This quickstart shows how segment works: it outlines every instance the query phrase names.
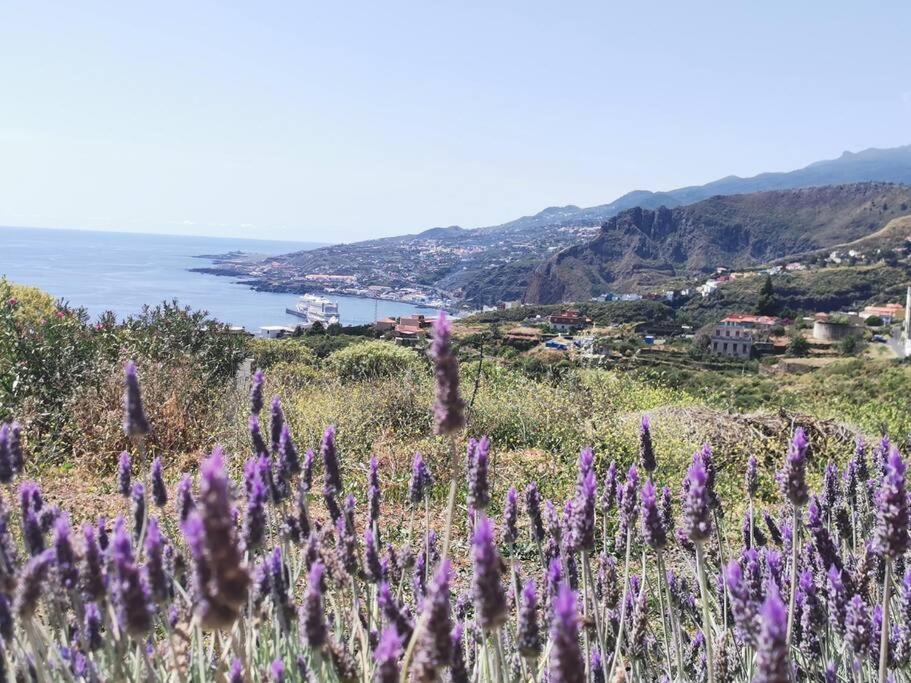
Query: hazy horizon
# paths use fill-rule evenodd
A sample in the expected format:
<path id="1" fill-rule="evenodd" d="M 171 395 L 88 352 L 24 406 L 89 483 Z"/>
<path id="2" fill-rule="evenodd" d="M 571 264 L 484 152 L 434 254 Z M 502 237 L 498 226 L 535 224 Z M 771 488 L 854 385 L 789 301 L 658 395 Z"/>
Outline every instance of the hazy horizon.
<path id="1" fill-rule="evenodd" d="M 467 228 L 495 225 L 554 206 L 604 204 L 631 190 L 668 190 L 729 176 L 791 170 L 850 151 L 911 143 L 911 54 L 899 48 L 911 18 L 911 5 L 895 1 L 872 9 L 850 3 L 765 3 L 760 7 L 701 3 L 611 7 L 596 2 L 439 6 L 405 3 L 311 6 L 273 1 L 251 9 L 206 2 L 96 8 L 43 2 L 11 3 L 0 10 L 0 63 L 5 103 L 0 119 L 0 226 L 191 235 L 333 243 L 401 234 L 456 224 Z"/>

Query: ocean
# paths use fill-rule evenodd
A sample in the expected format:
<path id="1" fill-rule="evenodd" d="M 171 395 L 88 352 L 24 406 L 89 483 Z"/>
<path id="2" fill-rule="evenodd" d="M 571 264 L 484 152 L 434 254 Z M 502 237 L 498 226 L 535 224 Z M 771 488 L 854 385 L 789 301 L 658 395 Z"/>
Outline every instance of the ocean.
<path id="1" fill-rule="evenodd" d="M 285 308 L 294 308 L 298 295 L 255 291 L 231 278 L 190 272 L 190 268 L 207 266 L 211 262 L 194 256 L 240 251 L 270 255 L 315 248 L 318 244 L 301 242 L 67 230 L 0 227 L 0 275 L 14 282 L 35 286 L 77 307 L 83 307 L 94 317 L 109 309 L 121 318 L 139 312 L 144 304 L 154 305 L 165 300 L 177 299 L 180 304 L 207 311 L 214 317 L 228 324 L 242 326 L 253 332 L 266 325 L 295 324 L 299 319 L 285 313 Z M 428 311 L 408 304 L 353 297 L 329 295 L 330 299 L 338 303 L 341 322 L 345 324 L 364 324 L 381 317 Z"/>

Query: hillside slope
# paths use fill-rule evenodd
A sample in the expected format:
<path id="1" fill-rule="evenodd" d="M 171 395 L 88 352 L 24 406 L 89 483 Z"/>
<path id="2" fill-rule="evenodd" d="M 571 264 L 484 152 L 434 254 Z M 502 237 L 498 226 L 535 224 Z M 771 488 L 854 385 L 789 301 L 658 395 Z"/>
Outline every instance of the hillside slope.
<path id="1" fill-rule="evenodd" d="M 717 267 L 744 268 L 864 238 L 878 231 L 892 220 L 911 213 L 911 187 L 886 183 L 862 183 L 715 197 L 686 206 L 653 210 L 634 208 L 608 220 L 595 240 L 565 249 L 549 259 L 534 272 L 524 298 L 529 303 L 555 303 L 567 300 L 584 300 L 606 291 L 655 285 L 668 278 L 712 272 Z"/>

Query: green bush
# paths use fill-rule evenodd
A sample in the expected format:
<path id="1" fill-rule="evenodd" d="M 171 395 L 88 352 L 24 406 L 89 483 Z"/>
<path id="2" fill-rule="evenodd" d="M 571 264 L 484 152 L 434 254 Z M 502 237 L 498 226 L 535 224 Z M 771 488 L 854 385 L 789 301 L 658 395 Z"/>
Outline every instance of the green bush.
<path id="1" fill-rule="evenodd" d="M 870 327 L 880 327 L 884 324 L 882 318 L 876 315 L 869 315 L 865 320 L 865 324 Z"/>
<path id="2" fill-rule="evenodd" d="M 254 367 L 267 369 L 278 363 L 313 365 L 316 359 L 315 355 L 309 346 L 299 338 L 277 339 L 256 338 L 249 341 L 249 351 L 253 358 Z"/>
<path id="3" fill-rule="evenodd" d="M 420 360 L 415 351 L 383 341 L 370 341 L 349 346 L 333 353 L 327 358 L 327 366 L 342 380 L 356 380 L 395 376 L 420 369 Z"/>

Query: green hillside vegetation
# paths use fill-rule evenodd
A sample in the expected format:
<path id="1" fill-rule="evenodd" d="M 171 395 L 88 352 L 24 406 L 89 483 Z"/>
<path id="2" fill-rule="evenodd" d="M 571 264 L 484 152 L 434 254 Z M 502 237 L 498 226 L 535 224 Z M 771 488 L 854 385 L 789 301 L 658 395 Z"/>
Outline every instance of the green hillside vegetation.
<path id="1" fill-rule="evenodd" d="M 688 206 L 650 210 L 636 208 L 622 213 L 605 223 L 599 236 L 587 243 L 562 250 L 535 271 L 524 300 L 534 303 L 554 303 L 567 300 L 584 300 L 605 292 L 657 287 L 672 277 L 705 275 L 720 267 L 739 269 L 754 267 L 777 259 L 792 258 L 863 238 L 883 229 L 891 220 L 907 215 L 911 206 L 911 187 L 884 183 L 855 184 L 715 197 Z"/>
<path id="2" fill-rule="evenodd" d="M 890 266 L 880 263 L 872 265 L 837 266 L 778 274 L 773 279 L 775 309 L 766 312 L 790 317 L 819 311 L 846 310 L 858 310 L 871 303 L 902 300 L 911 274 L 906 267 Z M 755 277 L 735 280 L 724 284 L 707 297 L 695 296 L 680 309 L 680 313 L 699 325 L 715 321 L 732 312 L 753 312 L 758 310 L 764 278 Z"/>

